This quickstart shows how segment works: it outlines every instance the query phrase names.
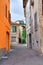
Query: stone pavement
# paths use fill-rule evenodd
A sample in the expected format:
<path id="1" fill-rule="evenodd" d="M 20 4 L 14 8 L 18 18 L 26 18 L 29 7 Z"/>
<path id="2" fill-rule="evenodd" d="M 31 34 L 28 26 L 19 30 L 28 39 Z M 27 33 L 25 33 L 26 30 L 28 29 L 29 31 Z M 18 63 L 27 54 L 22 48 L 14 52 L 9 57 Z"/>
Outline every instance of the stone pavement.
<path id="1" fill-rule="evenodd" d="M 36 52 L 34 50 L 28 49 L 27 50 L 26 46 L 20 46 L 20 45 L 16 47 L 15 48 L 12 52 L 10 52 L 8 56 L 9 58 L 5 60 L 0 61 L 0 65 L 43 65 L 43 56 L 41 56 Z"/>

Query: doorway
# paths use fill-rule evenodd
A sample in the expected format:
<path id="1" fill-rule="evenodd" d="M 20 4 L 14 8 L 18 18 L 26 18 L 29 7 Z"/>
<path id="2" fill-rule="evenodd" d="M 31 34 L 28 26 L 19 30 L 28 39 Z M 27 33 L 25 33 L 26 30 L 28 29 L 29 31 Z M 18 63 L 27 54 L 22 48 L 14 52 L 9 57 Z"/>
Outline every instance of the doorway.
<path id="1" fill-rule="evenodd" d="M 6 32 L 6 49 L 8 52 L 9 48 L 9 32 Z"/>
<path id="2" fill-rule="evenodd" d="M 31 32 L 29 35 L 29 47 L 32 48 L 32 43 L 31 36 Z"/>

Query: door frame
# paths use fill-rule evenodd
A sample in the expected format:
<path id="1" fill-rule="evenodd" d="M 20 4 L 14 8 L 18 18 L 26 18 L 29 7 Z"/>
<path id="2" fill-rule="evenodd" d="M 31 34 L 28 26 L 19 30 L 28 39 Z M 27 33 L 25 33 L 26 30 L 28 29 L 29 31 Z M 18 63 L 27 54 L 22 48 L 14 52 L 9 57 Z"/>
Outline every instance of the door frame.
<path id="1" fill-rule="evenodd" d="M 6 35 L 7 47 L 6 48 L 8 52 L 9 49 L 9 32 L 7 30 Z"/>
<path id="2" fill-rule="evenodd" d="M 32 40 L 31 33 L 29 33 L 29 46 L 32 50 Z"/>

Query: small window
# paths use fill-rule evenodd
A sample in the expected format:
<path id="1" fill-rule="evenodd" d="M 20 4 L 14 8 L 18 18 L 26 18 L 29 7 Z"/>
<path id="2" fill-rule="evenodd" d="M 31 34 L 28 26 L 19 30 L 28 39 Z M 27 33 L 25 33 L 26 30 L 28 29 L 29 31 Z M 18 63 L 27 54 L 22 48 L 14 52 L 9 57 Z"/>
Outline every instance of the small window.
<path id="1" fill-rule="evenodd" d="M 7 5 L 5 5 L 5 16 L 7 19 Z"/>
<path id="2" fill-rule="evenodd" d="M 10 23 L 11 18 L 10 11 L 8 11 L 8 19 Z"/>
<path id="3" fill-rule="evenodd" d="M 16 37 L 14 36 L 11 37 L 11 42 L 16 42 Z"/>

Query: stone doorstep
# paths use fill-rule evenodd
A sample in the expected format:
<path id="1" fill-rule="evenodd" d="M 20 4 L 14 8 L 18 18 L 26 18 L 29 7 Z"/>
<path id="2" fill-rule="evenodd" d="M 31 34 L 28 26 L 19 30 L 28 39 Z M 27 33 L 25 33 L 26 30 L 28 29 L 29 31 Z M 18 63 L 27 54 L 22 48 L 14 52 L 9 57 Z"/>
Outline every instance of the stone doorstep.
<path id="1" fill-rule="evenodd" d="M 0 56 L 0 60 L 5 59 L 5 60 L 8 59 L 8 54 L 14 50 L 15 49 L 10 49 L 10 51 L 1 57 Z"/>
<path id="2" fill-rule="evenodd" d="M 0 49 L 0 60 L 4 59 L 8 59 L 7 53 L 5 48 L 1 48 L 3 49 Z"/>
<path id="3" fill-rule="evenodd" d="M 1 58 L 6 60 L 7 58 L 8 60 L 8 56 L 2 56 Z"/>

